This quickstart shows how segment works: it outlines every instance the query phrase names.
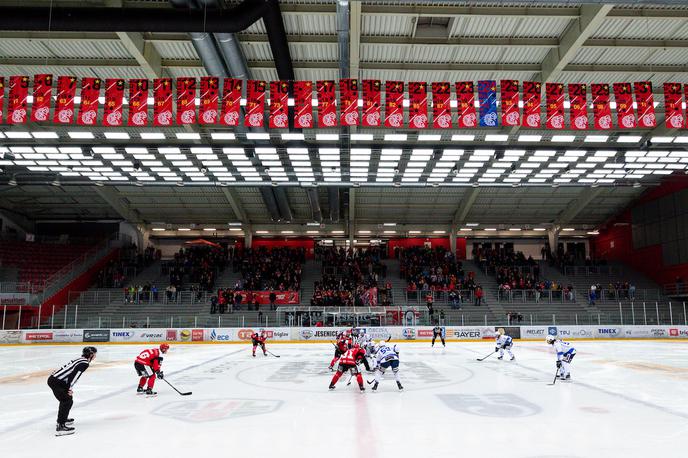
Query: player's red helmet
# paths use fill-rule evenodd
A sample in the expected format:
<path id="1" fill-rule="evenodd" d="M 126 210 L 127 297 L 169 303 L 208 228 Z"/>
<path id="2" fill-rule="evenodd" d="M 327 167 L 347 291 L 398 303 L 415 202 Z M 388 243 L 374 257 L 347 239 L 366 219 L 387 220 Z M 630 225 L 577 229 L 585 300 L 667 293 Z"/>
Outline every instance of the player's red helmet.
<path id="1" fill-rule="evenodd" d="M 162 343 L 159 347 L 159 348 L 162 353 L 166 353 L 170 347 L 169 344 L 165 343 Z"/>

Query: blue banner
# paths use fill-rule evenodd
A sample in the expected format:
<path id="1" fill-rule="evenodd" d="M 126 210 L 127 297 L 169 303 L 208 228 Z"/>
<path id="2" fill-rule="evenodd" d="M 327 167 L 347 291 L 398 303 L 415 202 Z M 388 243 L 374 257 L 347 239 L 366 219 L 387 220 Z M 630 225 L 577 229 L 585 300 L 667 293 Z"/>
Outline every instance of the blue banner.
<path id="1" fill-rule="evenodd" d="M 479 125 L 482 127 L 498 127 L 497 101 L 496 86 L 496 81 L 490 80 L 486 80 L 484 81 L 478 81 L 479 111 Z"/>

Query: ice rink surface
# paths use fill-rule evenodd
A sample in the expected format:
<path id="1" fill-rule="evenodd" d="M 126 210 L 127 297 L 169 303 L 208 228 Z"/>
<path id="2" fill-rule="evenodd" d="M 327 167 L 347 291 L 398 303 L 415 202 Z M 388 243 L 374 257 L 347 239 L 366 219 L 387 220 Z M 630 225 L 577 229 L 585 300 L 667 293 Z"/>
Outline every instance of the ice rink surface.
<path id="1" fill-rule="evenodd" d="M 475 361 L 495 349 L 492 343 L 448 343 L 447 348 L 416 342 L 399 344 L 404 391 L 399 393 L 390 372 L 377 391 L 360 393 L 355 381 L 348 387 L 343 376 L 334 392 L 327 389 L 332 373 L 326 370 L 334 351 L 331 344 L 268 345 L 268 349 L 282 357 L 252 357 L 249 345 L 173 345 L 162 366 L 169 381 L 182 391 L 193 390 L 193 396 L 181 397 L 162 381 L 156 382 L 157 397 L 137 396 L 133 358 L 148 345 L 100 345 L 97 359 L 76 385 L 71 417 L 75 418 L 76 435 L 54 437 L 54 425 L 58 405 L 45 381 L 51 371 L 80 354 L 81 346 L 0 347 L 0 449 L 6 457 L 62 456 L 125 457 L 142 456 L 259 456 L 289 458 L 336 456 L 355 456 L 361 458 L 447 456 L 530 458 L 685 456 L 685 441 L 688 436 L 688 342 L 630 341 L 598 342 L 574 341 L 578 353 L 572 364 L 572 381 L 552 385 L 556 357 L 544 342 L 518 342 L 514 345 L 515 361 L 499 361 L 493 356 L 482 362 Z"/>

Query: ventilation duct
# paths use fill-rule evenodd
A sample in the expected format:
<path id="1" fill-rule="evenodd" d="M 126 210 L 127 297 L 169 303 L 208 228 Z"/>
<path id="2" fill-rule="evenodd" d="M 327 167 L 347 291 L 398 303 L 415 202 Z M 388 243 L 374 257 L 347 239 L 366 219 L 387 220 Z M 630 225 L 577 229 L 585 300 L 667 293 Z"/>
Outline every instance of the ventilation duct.
<path id="1" fill-rule="evenodd" d="M 272 188 L 263 186 L 259 187 L 264 202 L 270 214 L 272 221 L 280 221 L 281 219 L 280 214 Z"/>
<path id="2" fill-rule="evenodd" d="M 319 194 L 317 188 L 313 187 L 308 187 L 310 188 L 306 188 L 306 193 L 311 207 L 312 215 L 312 220 L 316 222 L 321 223 L 323 218 L 319 201 Z"/>
<path id="3" fill-rule="evenodd" d="M 282 221 L 290 222 L 293 218 L 286 193 L 284 189 L 278 187 L 274 189 L 274 197 L 276 201 Z"/>
<path id="4" fill-rule="evenodd" d="M 335 223 L 339 222 L 340 216 L 340 192 L 339 188 L 335 187 L 328 187 L 328 197 L 330 214 L 330 218 L 331 222 Z"/>

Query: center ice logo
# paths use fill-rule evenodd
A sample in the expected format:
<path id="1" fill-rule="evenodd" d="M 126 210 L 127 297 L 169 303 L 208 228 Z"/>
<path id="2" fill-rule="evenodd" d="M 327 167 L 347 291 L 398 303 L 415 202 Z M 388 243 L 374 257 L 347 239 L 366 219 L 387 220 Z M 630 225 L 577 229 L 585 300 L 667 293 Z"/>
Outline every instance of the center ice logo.
<path id="1" fill-rule="evenodd" d="M 269 414 L 281 408 L 283 401 L 275 400 L 235 399 L 228 398 L 224 399 L 214 399 L 198 401 L 182 401 L 169 403 L 164 405 L 153 411 L 155 415 L 163 416 L 193 423 L 198 423 L 216 421 L 258 415 Z"/>

